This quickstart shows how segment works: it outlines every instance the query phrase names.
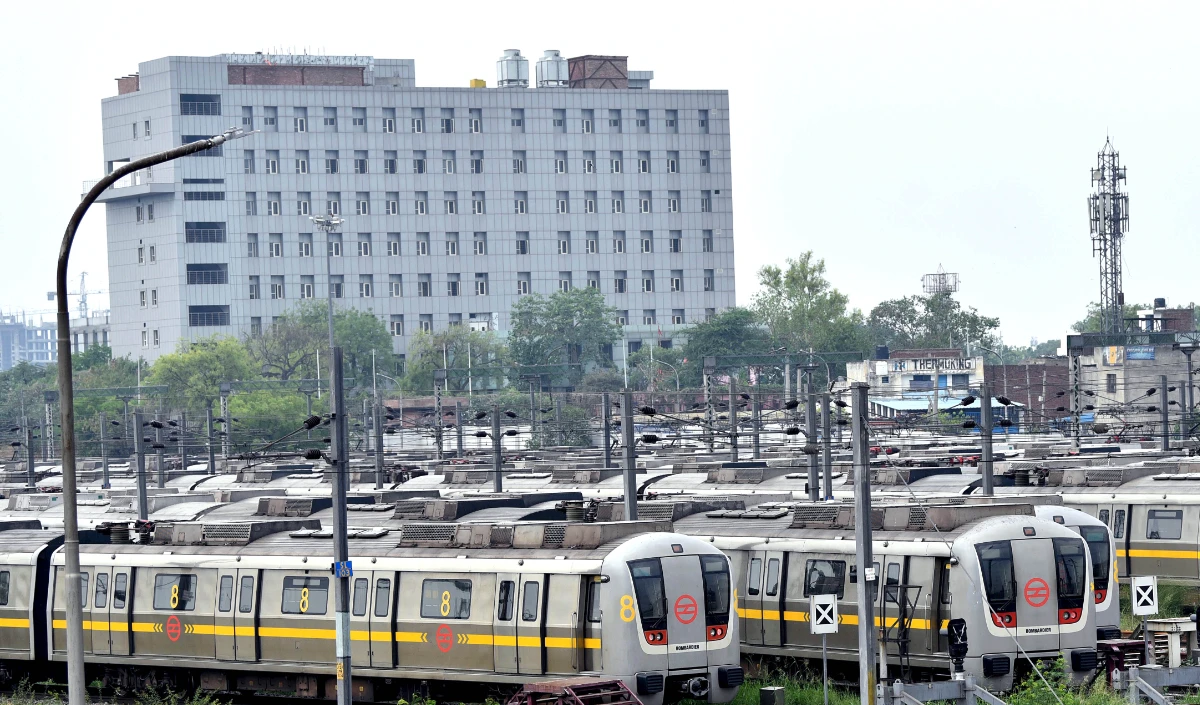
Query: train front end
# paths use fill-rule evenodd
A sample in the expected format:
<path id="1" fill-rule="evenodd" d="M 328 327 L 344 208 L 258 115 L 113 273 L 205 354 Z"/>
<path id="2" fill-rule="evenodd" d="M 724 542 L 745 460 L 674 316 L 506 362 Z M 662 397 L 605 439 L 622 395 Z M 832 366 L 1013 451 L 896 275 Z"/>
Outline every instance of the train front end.
<path id="1" fill-rule="evenodd" d="M 733 700 L 743 679 L 736 619 L 731 620 L 732 585 L 728 558 L 709 543 L 693 537 L 666 533 L 645 534 L 622 544 L 606 556 L 603 563 L 601 601 L 604 636 L 603 643 L 605 671 L 621 677 L 646 705 L 656 705 L 686 698 L 721 703 Z"/>
<path id="2" fill-rule="evenodd" d="M 1071 529 L 1039 518 L 1015 516 L 993 519 L 965 532 L 954 543 L 951 575 L 952 613 L 965 627 L 964 638 L 968 646 L 963 666 L 989 690 L 1007 690 L 1013 686 L 1014 677 L 1030 669 L 1030 661 L 1052 660 L 1062 656 L 1074 681 L 1083 679 L 1096 669 L 1096 625 L 1089 551 L 1080 535 Z"/>

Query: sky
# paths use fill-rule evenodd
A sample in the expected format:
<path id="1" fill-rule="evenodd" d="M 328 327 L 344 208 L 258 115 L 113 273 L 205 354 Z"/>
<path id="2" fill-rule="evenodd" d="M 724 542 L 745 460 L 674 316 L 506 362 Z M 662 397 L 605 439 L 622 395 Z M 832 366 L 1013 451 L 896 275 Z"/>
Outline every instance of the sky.
<path id="1" fill-rule="evenodd" d="M 1165 297 L 1172 306 L 1200 298 L 1193 281 L 1200 259 L 1187 213 L 1200 189 L 1196 143 L 1200 93 L 1195 90 L 1200 45 L 1193 37 L 1200 3 L 1020 2 L 606 2 L 602 4 L 424 3 L 239 3 L 207 7 L 158 1 L 125 6 L 67 1 L 59 4 L 19 3 L 5 12 L 11 30 L 0 47 L 6 163 L 0 179 L 8 214 L 0 225 L 0 243 L 12 258 L 0 278 L 0 309 L 51 316 L 55 264 L 62 233 L 85 181 L 102 175 L 100 100 L 116 94 L 115 78 L 137 71 L 139 62 L 165 56 L 280 50 L 415 59 L 418 86 L 465 86 L 472 77 L 495 81 L 495 61 L 507 48 L 518 48 L 533 61 L 551 47 L 569 55 L 628 54 L 630 70 L 654 70 L 653 88 L 728 89 L 730 96 L 737 301 L 749 305 L 757 288 L 757 270 L 810 250 L 827 264 L 829 281 L 866 313 L 881 300 L 920 293 L 921 275 L 943 269 L 961 274 L 960 301 L 1000 320 L 1005 344 L 1060 337 L 1099 295 L 1099 264 L 1092 256 L 1085 205 L 1096 155 L 1110 136 L 1128 170 L 1131 222 L 1125 245 L 1125 293 L 1129 303 Z M 72 255 L 72 291 L 86 270 L 88 290 L 108 289 L 102 205 L 81 226 Z M 91 309 L 106 307 L 104 294 L 92 294 Z"/>

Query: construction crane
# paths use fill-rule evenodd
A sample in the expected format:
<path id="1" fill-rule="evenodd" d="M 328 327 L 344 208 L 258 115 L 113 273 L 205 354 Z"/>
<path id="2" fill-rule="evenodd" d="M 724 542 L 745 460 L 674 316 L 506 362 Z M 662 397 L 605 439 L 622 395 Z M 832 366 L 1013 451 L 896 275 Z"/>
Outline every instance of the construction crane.
<path id="1" fill-rule="evenodd" d="M 86 320 L 88 317 L 88 294 L 101 294 L 106 293 L 102 290 L 87 290 L 86 283 L 87 272 L 80 273 L 80 282 L 78 290 L 73 292 L 68 292 L 68 296 L 79 296 L 79 313 L 80 317 Z M 47 297 L 49 301 L 54 301 L 56 297 L 56 292 L 47 292 Z"/>

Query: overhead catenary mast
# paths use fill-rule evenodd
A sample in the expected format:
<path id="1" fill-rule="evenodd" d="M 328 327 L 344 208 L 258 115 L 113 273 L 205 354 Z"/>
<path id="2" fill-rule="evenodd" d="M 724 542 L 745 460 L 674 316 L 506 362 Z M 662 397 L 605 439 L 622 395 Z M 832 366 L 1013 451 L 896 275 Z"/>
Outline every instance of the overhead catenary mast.
<path id="1" fill-rule="evenodd" d="M 1092 170 L 1091 175 L 1094 192 L 1088 199 L 1093 255 L 1099 257 L 1101 290 L 1100 301 L 1101 333 L 1118 334 L 1124 331 L 1123 311 L 1124 297 L 1122 286 L 1122 246 L 1129 219 L 1128 197 L 1121 188 L 1126 178 L 1126 169 L 1120 165 L 1119 154 L 1107 139 L 1104 148 L 1098 154 L 1097 167 Z"/>

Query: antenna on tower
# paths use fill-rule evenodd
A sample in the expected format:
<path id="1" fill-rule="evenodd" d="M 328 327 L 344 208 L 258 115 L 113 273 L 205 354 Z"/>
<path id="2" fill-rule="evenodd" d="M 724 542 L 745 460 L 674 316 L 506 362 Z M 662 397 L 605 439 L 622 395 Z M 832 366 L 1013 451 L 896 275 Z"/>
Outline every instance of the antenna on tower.
<path id="1" fill-rule="evenodd" d="M 946 273 L 939 263 L 938 272 L 931 274 L 927 274 L 922 277 L 922 284 L 924 293 L 929 294 L 951 293 L 959 291 L 959 273 Z"/>
<path id="2" fill-rule="evenodd" d="M 1097 167 L 1092 169 L 1091 176 L 1094 192 L 1088 199 L 1090 227 L 1094 256 L 1099 256 L 1101 288 L 1100 310 L 1103 333 L 1118 334 L 1124 331 L 1123 311 L 1124 299 L 1122 284 L 1122 246 L 1129 220 L 1128 196 L 1124 192 L 1121 185 L 1126 179 L 1126 169 L 1119 164 L 1119 154 L 1107 139 L 1104 147 L 1098 154 Z"/>

